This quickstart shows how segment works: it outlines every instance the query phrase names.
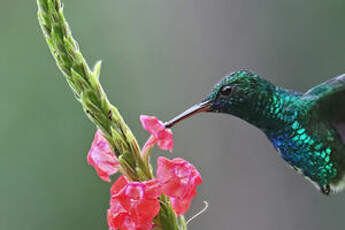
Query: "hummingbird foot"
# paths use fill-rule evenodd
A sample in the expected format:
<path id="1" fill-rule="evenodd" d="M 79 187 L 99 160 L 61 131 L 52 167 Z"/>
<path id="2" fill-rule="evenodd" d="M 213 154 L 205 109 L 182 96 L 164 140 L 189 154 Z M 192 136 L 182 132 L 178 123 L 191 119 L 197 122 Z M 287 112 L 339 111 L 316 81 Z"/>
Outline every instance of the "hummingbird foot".
<path id="1" fill-rule="evenodd" d="M 329 196 L 331 191 L 331 188 L 329 184 L 324 184 L 326 185 L 320 186 L 320 190 L 322 194 Z"/>

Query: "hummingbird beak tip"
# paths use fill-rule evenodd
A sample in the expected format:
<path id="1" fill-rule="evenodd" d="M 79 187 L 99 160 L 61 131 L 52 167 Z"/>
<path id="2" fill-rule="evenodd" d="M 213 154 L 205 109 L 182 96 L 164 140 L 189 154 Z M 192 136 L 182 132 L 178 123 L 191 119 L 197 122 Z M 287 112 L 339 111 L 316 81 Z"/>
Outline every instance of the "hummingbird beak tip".
<path id="1" fill-rule="evenodd" d="M 168 128 L 170 128 L 179 122 L 194 115 L 198 113 L 205 112 L 209 112 L 211 109 L 212 101 L 204 101 L 189 108 L 179 115 L 175 117 L 169 121 L 165 123 L 165 127 Z"/>

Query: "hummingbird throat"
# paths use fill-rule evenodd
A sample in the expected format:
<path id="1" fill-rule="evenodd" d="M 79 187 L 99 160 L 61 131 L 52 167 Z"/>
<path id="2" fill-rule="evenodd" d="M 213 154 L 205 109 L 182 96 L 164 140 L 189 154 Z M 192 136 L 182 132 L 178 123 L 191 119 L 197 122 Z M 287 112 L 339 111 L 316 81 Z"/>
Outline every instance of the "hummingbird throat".
<path id="1" fill-rule="evenodd" d="M 248 105 L 248 110 L 245 109 L 237 112 L 239 114 L 234 114 L 252 124 L 260 129 L 264 132 L 269 136 L 285 127 L 289 124 L 293 123 L 297 115 L 296 109 L 292 106 L 296 100 L 300 100 L 299 99 L 300 94 L 293 91 L 288 90 L 284 89 L 274 86 L 273 90 L 262 92 L 258 94 L 257 99 Z"/>

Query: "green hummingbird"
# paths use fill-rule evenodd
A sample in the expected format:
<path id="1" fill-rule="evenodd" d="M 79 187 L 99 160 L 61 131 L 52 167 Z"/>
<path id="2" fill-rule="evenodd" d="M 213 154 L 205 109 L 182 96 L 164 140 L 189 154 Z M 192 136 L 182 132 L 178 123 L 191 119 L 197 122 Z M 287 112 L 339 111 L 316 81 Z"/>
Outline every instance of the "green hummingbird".
<path id="1" fill-rule="evenodd" d="M 278 87 L 254 73 L 244 70 L 227 75 L 215 85 L 208 97 L 166 123 L 166 127 L 170 128 L 182 120 L 198 113 L 205 112 L 224 113 L 233 115 L 242 119 L 262 130 L 286 162 L 310 181 L 325 195 L 339 192 L 345 188 L 345 74 L 329 80 L 303 93 Z"/>

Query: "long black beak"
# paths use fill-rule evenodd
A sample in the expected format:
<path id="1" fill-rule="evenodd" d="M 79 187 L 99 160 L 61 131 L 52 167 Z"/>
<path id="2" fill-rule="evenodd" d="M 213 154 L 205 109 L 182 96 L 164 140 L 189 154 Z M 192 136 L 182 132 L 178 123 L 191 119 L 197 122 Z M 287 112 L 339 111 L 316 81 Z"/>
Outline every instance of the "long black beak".
<path id="1" fill-rule="evenodd" d="M 195 105 L 191 107 L 179 115 L 169 121 L 165 123 L 165 127 L 167 128 L 171 128 L 173 126 L 177 123 L 181 121 L 198 113 L 210 111 L 212 103 L 212 101 L 205 101 L 203 102 Z"/>

